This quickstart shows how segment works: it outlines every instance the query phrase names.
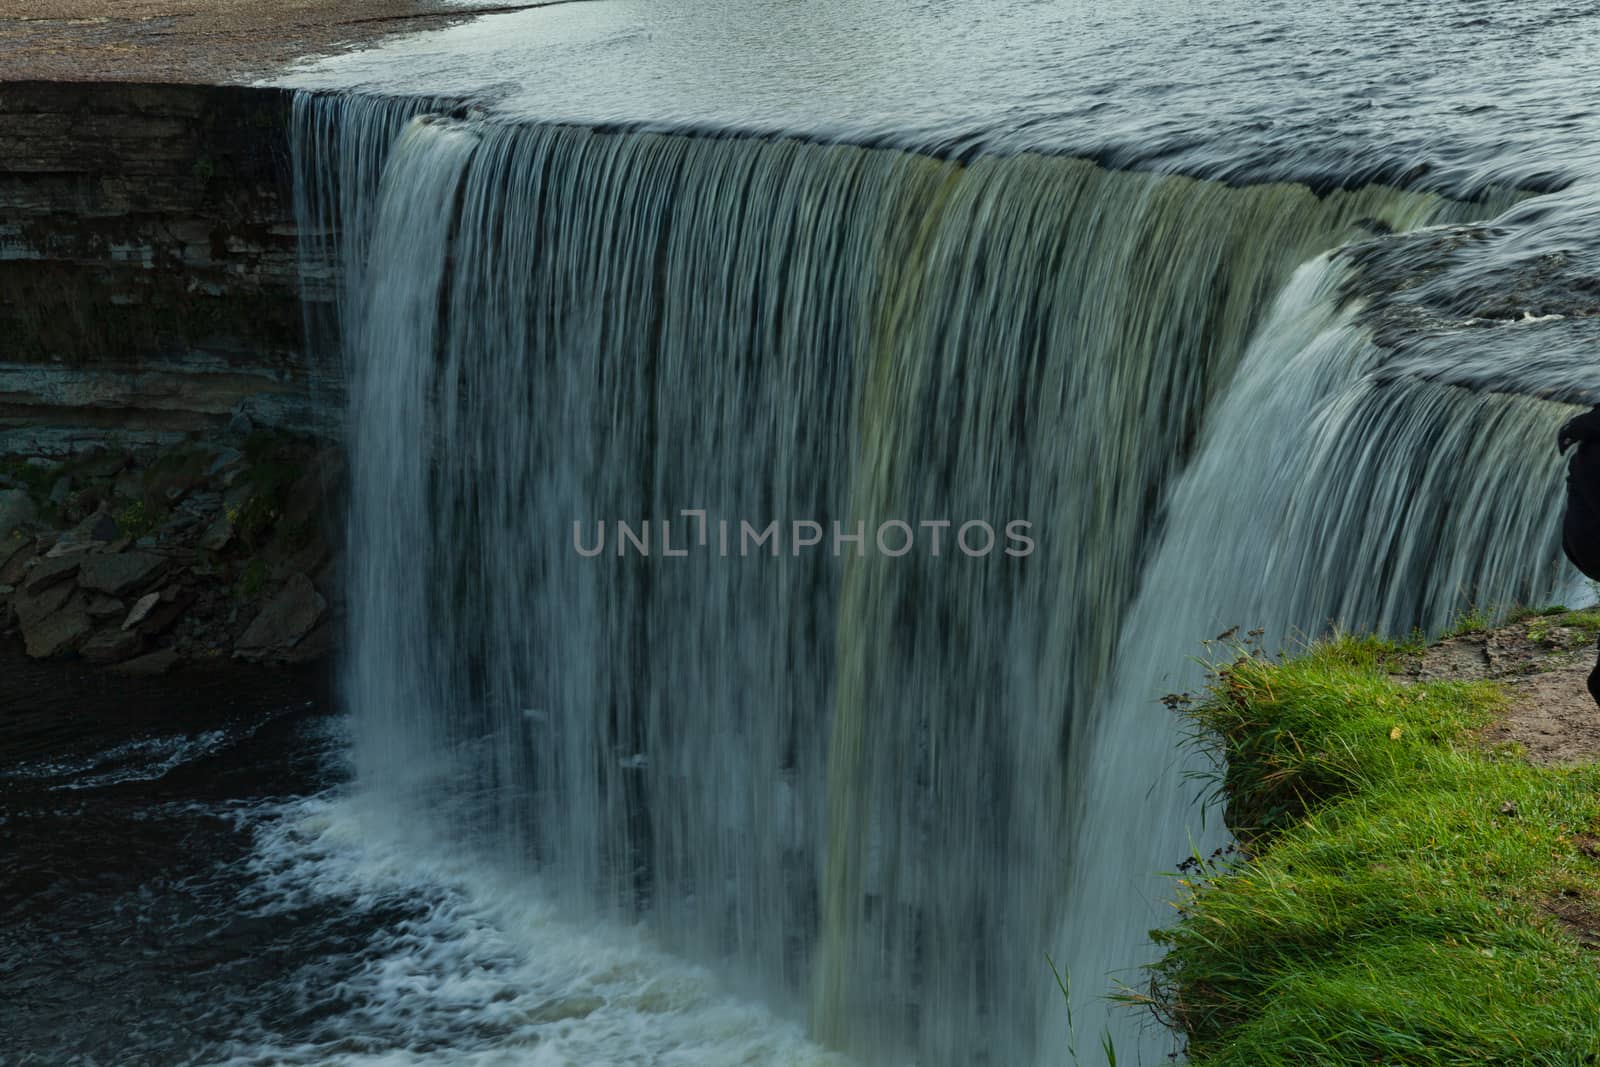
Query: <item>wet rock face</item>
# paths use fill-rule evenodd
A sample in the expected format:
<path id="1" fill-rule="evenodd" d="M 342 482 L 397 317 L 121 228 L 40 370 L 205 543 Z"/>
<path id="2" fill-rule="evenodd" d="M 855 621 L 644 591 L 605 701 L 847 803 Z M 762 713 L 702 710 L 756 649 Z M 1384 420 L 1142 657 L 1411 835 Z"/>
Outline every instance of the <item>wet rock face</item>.
<path id="1" fill-rule="evenodd" d="M 328 654 L 341 612 L 333 553 L 325 536 L 343 475 L 339 451 L 318 441 L 258 431 L 243 439 L 187 440 L 167 449 L 93 450 L 62 463 L 14 458 L 0 460 L 0 492 L 22 495 L 28 506 L 12 510 L 25 518 L 0 540 L 0 633 L 18 638 L 32 658 L 75 658 L 137 674 L 163 673 L 187 663 L 239 658 L 259 662 L 308 662 Z"/>
<path id="2" fill-rule="evenodd" d="M 0 297 L 0 454 L 68 456 L 92 444 L 174 444 L 189 433 L 223 433 L 232 425 L 312 433 L 332 426 L 323 414 L 337 409 L 336 383 L 319 377 L 305 353 L 288 141 L 289 95 L 279 90 L 197 86 L 159 86 L 0 82 Z M 0 500 L 0 527 L 9 519 Z"/>

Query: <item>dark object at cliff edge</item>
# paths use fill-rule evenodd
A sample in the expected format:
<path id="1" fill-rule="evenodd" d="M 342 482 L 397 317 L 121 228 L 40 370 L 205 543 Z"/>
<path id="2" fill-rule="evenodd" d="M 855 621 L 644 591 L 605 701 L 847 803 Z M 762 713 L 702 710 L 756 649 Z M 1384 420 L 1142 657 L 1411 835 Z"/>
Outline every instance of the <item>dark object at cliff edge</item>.
<path id="1" fill-rule="evenodd" d="M 1567 483 L 1567 501 L 1563 524 L 1563 549 L 1568 558 L 1578 570 L 1593 580 L 1600 581 L 1600 405 L 1566 422 L 1558 432 L 1558 450 L 1564 453 L 1571 445 L 1578 445 L 1569 463 Z M 1587 687 L 1592 697 L 1600 706 L 1600 660 L 1588 676 Z"/>

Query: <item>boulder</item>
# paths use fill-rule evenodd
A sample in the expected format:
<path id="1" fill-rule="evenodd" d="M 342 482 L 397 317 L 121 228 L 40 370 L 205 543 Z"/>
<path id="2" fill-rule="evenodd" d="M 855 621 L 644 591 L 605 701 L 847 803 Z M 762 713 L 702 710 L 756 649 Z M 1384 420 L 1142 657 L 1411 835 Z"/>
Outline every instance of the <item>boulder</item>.
<path id="1" fill-rule="evenodd" d="M 19 532 L 14 532 L 8 536 L 0 537 L 0 582 L 13 585 L 18 584 L 23 573 L 25 563 L 30 557 L 26 550 L 31 548 L 33 541 Z"/>
<path id="2" fill-rule="evenodd" d="M 91 617 L 97 621 L 124 616 L 127 610 L 126 604 L 122 600 L 102 595 L 96 595 L 89 598 L 86 610 Z"/>
<path id="3" fill-rule="evenodd" d="M 82 560 L 79 581 L 83 587 L 113 596 L 120 596 L 134 591 L 150 582 L 166 562 L 166 557 L 150 553 L 130 551 L 115 555 L 105 554 L 86 557 Z"/>
<path id="4" fill-rule="evenodd" d="M 58 583 L 36 593 L 20 588 L 11 600 L 19 625 L 25 627 L 36 624 L 62 608 L 72 596 L 75 588 L 69 583 Z"/>
<path id="5" fill-rule="evenodd" d="M 234 654 L 236 658 L 257 659 L 281 657 L 308 633 L 320 619 L 327 605 L 306 575 L 298 573 L 290 576 L 281 591 L 271 599 L 237 642 Z"/>
<path id="6" fill-rule="evenodd" d="M 217 552 L 226 547 L 233 537 L 233 522 L 225 511 L 218 516 L 202 534 L 198 541 L 198 547 L 210 551 Z"/>
<path id="7" fill-rule="evenodd" d="M 160 601 L 161 596 L 160 592 L 151 592 L 137 599 L 122 625 L 122 630 L 130 630 L 144 621 Z"/>
<path id="8" fill-rule="evenodd" d="M 244 461 L 244 456 L 239 450 L 223 446 L 207 468 L 205 473 L 208 478 L 214 478 L 242 465 Z"/>
<path id="9" fill-rule="evenodd" d="M 332 621 L 324 620 L 282 656 L 286 662 L 295 664 L 312 663 L 331 657 L 335 647 L 336 627 Z"/>
<path id="10" fill-rule="evenodd" d="M 70 651 L 92 630 L 92 624 L 86 611 L 77 606 L 67 606 L 56 612 L 23 627 L 23 634 L 27 655 L 36 659 L 53 657 Z"/>
<path id="11" fill-rule="evenodd" d="M 25 591 L 31 594 L 40 592 L 54 584 L 66 581 L 77 574 L 84 556 L 80 553 L 75 553 L 44 559 L 28 571 L 20 584 Z"/>
<path id="12" fill-rule="evenodd" d="M 104 665 L 122 662 L 137 654 L 143 647 L 144 637 L 136 631 L 129 631 L 118 628 L 110 628 L 96 633 L 81 646 L 80 653 L 84 659 L 92 663 Z"/>
<path id="13" fill-rule="evenodd" d="M 37 511 L 32 499 L 25 491 L 19 489 L 0 491 L 0 539 L 6 539 L 17 527 L 35 520 Z"/>
<path id="14" fill-rule="evenodd" d="M 169 648 L 158 650 L 110 667 L 113 672 L 125 675 L 140 677 L 150 677 L 165 674 L 180 662 L 180 656 L 173 650 Z"/>
<path id="15" fill-rule="evenodd" d="M 147 636 L 155 636 L 166 632 L 185 614 L 193 599 L 192 595 L 173 587 L 162 591 L 157 602 L 148 614 L 138 625 L 139 632 Z"/>

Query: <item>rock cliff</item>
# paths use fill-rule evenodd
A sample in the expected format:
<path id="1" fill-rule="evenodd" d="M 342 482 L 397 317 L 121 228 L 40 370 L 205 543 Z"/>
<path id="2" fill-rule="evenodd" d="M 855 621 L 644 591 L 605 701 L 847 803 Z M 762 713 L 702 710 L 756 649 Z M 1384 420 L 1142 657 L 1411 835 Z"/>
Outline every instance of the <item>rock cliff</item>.
<path id="1" fill-rule="evenodd" d="M 149 674 L 204 657 L 304 661 L 327 651 L 337 604 L 328 502 L 336 499 L 341 463 L 333 433 L 341 403 L 337 376 L 311 359 L 305 345 L 289 144 L 290 97 L 280 90 L 175 85 L 0 83 L 0 633 L 15 634 L 34 658 L 74 657 Z"/>

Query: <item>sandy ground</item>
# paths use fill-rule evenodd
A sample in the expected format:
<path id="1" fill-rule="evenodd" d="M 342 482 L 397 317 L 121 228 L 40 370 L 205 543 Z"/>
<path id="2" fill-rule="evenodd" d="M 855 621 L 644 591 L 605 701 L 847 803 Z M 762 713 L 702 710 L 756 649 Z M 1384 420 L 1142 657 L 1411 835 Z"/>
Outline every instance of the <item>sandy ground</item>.
<path id="1" fill-rule="evenodd" d="M 467 17 L 472 11 L 442 9 L 436 0 L 0 0 L 0 80 L 102 80 L 216 83 L 249 81 L 266 75 L 299 58 L 362 46 L 390 33 L 434 28 Z"/>
<path id="2" fill-rule="evenodd" d="M 1511 691 L 1512 704 L 1500 721 L 1484 733 L 1485 740 L 1495 743 L 1512 742 L 1522 746 L 1528 759 L 1541 764 L 1573 764 L 1600 760 L 1600 711 L 1586 690 L 1586 677 L 1597 661 L 1594 639 L 1580 629 L 1554 624 L 1553 620 L 1536 617 L 1495 629 L 1451 638 L 1427 649 L 1415 672 L 1420 679 L 1494 679 Z"/>

